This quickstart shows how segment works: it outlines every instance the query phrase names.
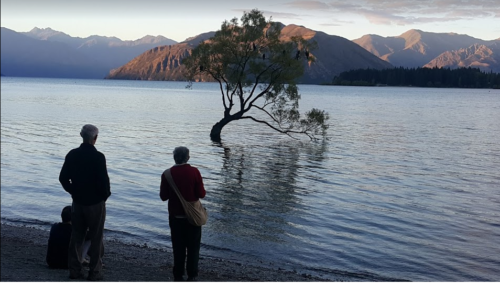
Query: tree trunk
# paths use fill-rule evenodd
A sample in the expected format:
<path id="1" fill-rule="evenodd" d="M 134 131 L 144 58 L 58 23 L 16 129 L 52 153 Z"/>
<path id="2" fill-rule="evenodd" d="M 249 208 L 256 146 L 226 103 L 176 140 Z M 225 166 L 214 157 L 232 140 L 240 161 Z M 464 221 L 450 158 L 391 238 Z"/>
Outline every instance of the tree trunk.
<path id="1" fill-rule="evenodd" d="M 233 120 L 231 117 L 226 117 L 224 118 L 215 124 L 213 126 L 210 133 L 210 137 L 212 141 L 217 142 L 221 142 L 221 132 L 225 125 L 226 125 Z"/>

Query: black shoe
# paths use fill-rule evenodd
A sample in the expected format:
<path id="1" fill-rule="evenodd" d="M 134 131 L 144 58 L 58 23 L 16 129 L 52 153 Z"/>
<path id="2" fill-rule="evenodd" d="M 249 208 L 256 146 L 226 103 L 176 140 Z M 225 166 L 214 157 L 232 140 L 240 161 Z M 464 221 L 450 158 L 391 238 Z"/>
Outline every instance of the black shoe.
<path id="1" fill-rule="evenodd" d="M 185 281 L 183 277 L 174 277 L 174 281 L 177 281 L 175 282 L 180 281 Z"/>
<path id="2" fill-rule="evenodd" d="M 87 278 L 88 281 L 102 281 L 103 279 L 103 274 L 101 273 L 89 273 L 89 274 Z"/>
<path id="3" fill-rule="evenodd" d="M 197 280 L 197 276 L 188 276 L 187 281 L 192 282 L 196 282 Z"/>
<path id="4" fill-rule="evenodd" d="M 72 279 L 84 279 L 85 277 L 83 273 L 84 272 L 77 272 L 79 273 L 71 272 L 70 271 L 69 278 Z"/>

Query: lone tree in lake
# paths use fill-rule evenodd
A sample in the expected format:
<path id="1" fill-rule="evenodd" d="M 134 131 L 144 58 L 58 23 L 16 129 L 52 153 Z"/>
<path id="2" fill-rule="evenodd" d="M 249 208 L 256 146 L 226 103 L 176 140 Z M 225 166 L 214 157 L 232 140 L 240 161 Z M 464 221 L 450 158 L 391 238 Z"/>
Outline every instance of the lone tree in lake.
<path id="1" fill-rule="evenodd" d="M 221 142 L 221 130 L 229 123 L 236 120 L 249 119 L 268 126 L 276 131 L 293 137 L 294 134 L 303 134 L 313 139 L 326 134 L 329 116 L 325 111 L 314 108 L 301 116 L 298 109 L 300 96 L 297 86 L 297 79 L 304 73 L 304 64 L 315 59 L 310 52 L 316 44 L 308 42 L 301 37 L 294 37 L 286 41 L 280 40 L 281 27 L 277 22 L 267 21 L 261 12 L 255 9 L 248 13 L 245 11 L 241 19 L 241 25 L 236 17 L 229 21 L 224 21 L 221 27 L 212 38 L 198 45 L 183 62 L 186 69 L 186 76 L 191 87 L 194 81 L 201 76 L 211 78 L 219 83 L 224 111 L 224 117 L 213 126 L 210 134 L 211 140 Z"/>

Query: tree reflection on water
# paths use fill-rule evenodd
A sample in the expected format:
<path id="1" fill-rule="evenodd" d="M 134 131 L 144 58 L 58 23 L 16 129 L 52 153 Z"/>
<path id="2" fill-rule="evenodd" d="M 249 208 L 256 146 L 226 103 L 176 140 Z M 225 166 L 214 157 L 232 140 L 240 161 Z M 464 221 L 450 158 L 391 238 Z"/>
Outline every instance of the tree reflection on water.
<path id="1" fill-rule="evenodd" d="M 302 172 L 307 171 L 308 165 L 317 164 L 323 160 L 326 149 L 326 144 L 285 142 L 268 146 L 249 146 L 221 144 L 216 145 L 223 149 L 220 175 L 211 194 L 212 210 L 217 217 L 211 221 L 218 232 L 227 234 L 234 237 L 244 236 L 266 241 L 282 242 L 283 236 L 287 231 L 289 221 L 286 217 L 296 215 L 301 203 L 300 195 L 296 195 L 296 191 L 305 192 L 296 184 Z"/>

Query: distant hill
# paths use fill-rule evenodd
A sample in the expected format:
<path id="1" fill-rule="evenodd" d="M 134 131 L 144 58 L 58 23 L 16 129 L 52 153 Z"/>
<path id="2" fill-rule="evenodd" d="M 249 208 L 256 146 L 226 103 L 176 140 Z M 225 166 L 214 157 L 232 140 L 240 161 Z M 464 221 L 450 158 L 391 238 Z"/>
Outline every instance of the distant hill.
<path id="1" fill-rule="evenodd" d="M 178 42 L 167 38 L 163 36 L 156 36 L 147 35 L 140 39 L 132 41 L 128 40 L 123 41 L 116 37 L 109 37 L 94 35 L 86 38 L 74 37 L 59 31 L 56 31 L 50 28 L 41 29 L 36 27 L 28 32 L 22 32 L 20 33 L 36 39 L 60 42 L 66 43 L 74 48 L 79 48 L 83 45 L 91 46 L 97 44 L 112 46 L 134 46 L 152 44 L 157 45 L 174 44 Z"/>
<path id="2" fill-rule="evenodd" d="M 174 45 L 156 47 L 148 51 L 133 59 L 123 66 L 110 72 L 105 79 L 149 80 L 153 80 L 184 81 L 183 70 L 181 63 L 183 58 L 187 57 L 192 49 L 201 42 L 206 40 L 213 36 L 216 32 L 208 32 L 197 36 L 186 39 L 184 42 Z M 209 78 L 204 78 L 200 81 L 209 81 Z"/>
<path id="3" fill-rule="evenodd" d="M 2 27 L 1 32 L 1 60 L 2 73 L 9 76 L 40 77 L 71 78 L 87 78 L 102 79 L 113 69 L 125 64 L 138 55 L 158 45 L 175 44 L 176 42 L 162 36 L 147 36 L 134 41 L 123 41 L 115 37 L 92 36 L 87 38 L 72 37 L 62 32 L 56 31 L 49 28 L 45 29 L 35 28 L 29 32 L 21 33 Z"/>
<path id="4" fill-rule="evenodd" d="M 9 76 L 30 77 L 76 78 L 96 78 L 96 75 L 102 75 L 106 70 L 101 67 L 92 59 L 63 43 L 37 40 L 26 36 L 9 29 L 1 27 L 1 67 L 2 73 Z"/>
<path id="5" fill-rule="evenodd" d="M 308 40 L 313 40 L 317 42 L 318 48 L 309 52 L 316 57 L 316 62 L 306 66 L 304 76 L 300 79 L 300 83 L 309 84 L 315 84 L 331 82 L 334 76 L 339 74 L 340 72 L 352 69 L 365 68 L 380 69 L 393 67 L 392 65 L 378 58 L 356 44 L 342 37 L 328 35 L 322 32 L 314 31 L 301 26 L 294 25 L 282 26 L 282 40 L 289 40 L 292 36 L 299 35 Z M 192 49 L 201 42 L 213 36 L 215 32 L 209 32 L 187 40 L 179 44 L 154 48 L 142 54 L 125 65 L 111 72 L 106 78 L 113 79 L 156 80 L 186 80 L 182 75 L 182 60 L 189 55 Z M 200 78 L 201 81 L 207 81 L 211 78 Z"/>
<path id="6" fill-rule="evenodd" d="M 423 67 L 448 67 L 452 68 L 467 67 L 475 67 L 487 72 L 492 71 L 496 73 L 500 73 L 500 41 L 498 41 L 488 45 L 482 44 L 474 44 L 469 47 L 453 51 L 446 51 L 428 63 Z"/>
<path id="7" fill-rule="evenodd" d="M 475 44 L 486 45 L 490 44 L 494 41 L 486 41 L 465 35 L 453 33 L 436 33 L 426 32 L 419 30 L 410 30 L 396 37 L 383 37 L 376 35 L 366 35 L 353 41 L 373 54 L 397 67 L 422 67 L 430 62 L 440 55 L 445 52 L 463 49 L 467 48 Z"/>
<path id="8" fill-rule="evenodd" d="M 69 35 L 62 32 L 53 30 L 50 28 L 41 29 L 36 27 L 31 30 L 32 31 L 26 32 L 19 32 L 19 33 L 35 39 L 46 41 L 59 42 L 64 43 L 73 48 L 76 49 L 86 40 L 78 37 L 72 37 Z"/>
<path id="9" fill-rule="evenodd" d="M 106 75 L 110 70 L 121 66 L 137 56 L 148 50 L 157 46 L 177 44 L 177 42 L 162 36 L 152 36 L 148 35 L 140 39 L 133 41 L 123 41 L 115 37 L 107 37 L 94 35 L 86 38 L 72 37 L 62 32 L 53 30 L 49 28 L 44 29 L 34 28 L 30 32 L 22 33 L 36 39 L 64 43 L 74 48 L 90 58 L 92 58 L 100 63 L 107 71 Z"/>
<path id="10" fill-rule="evenodd" d="M 410 68 L 400 67 L 382 70 L 366 69 L 353 70 L 342 73 L 334 79 L 333 85 L 354 86 L 401 86 L 424 87 L 457 88 L 491 88 L 496 89 L 500 88 L 500 73 L 494 73 L 482 71 L 478 68 L 466 67 L 451 68 L 425 67 Z"/>

